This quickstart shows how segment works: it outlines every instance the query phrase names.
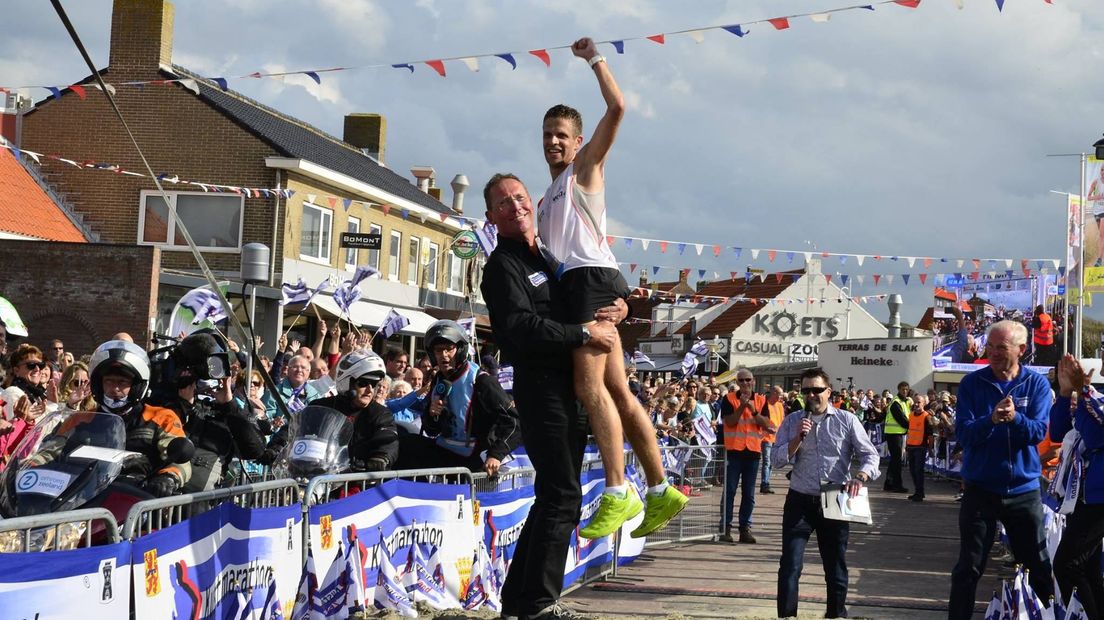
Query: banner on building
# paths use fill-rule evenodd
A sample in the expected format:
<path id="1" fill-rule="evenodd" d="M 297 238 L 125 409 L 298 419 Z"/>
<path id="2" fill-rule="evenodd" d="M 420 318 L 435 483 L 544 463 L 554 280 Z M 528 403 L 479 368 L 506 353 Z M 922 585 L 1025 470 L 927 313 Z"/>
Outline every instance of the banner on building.
<path id="1" fill-rule="evenodd" d="M 287 507 L 244 509 L 229 503 L 223 504 L 174 526 L 139 537 L 133 544 L 134 607 L 137 618 L 185 618 L 203 620 L 219 620 L 230 617 L 272 617 L 276 611 L 284 618 L 291 614 L 302 569 L 302 507 L 298 504 Z"/>
<path id="2" fill-rule="evenodd" d="M 20 618 L 79 618 L 83 620 L 112 620 L 128 617 L 130 605 L 130 571 L 131 543 L 123 542 L 115 544 L 67 551 L 56 551 L 32 553 L 0 553 L 0 606 L 5 617 Z"/>

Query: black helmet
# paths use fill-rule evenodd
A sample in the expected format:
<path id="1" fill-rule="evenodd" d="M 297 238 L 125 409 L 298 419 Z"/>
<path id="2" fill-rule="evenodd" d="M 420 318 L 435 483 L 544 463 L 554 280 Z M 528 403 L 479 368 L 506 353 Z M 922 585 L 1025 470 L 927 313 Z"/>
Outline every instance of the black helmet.
<path id="1" fill-rule="evenodd" d="M 220 379 L 228 377 L 230 370 L 229 356 L 220 338 L 210 333 L 196 332 L 184 338 L 172 352 L 172 359 L 176 368 L 176 382 L 179 387 L 183 387 L 197 380 Z"/>
<path id="2" fill-rule="evenodd" d="M 445 342 L 456 345 L 457 351 L 454 361 L 457 367 L 461 366 L 468 360 L 468 334 L 457 322 L 449 320 L 440 320 L 433 323 L 427 330 L 425 336 L 425 348 L 432 364 L 436 367 L 437 363 L 433 351 L 434 346 L 441 342 Z"/>

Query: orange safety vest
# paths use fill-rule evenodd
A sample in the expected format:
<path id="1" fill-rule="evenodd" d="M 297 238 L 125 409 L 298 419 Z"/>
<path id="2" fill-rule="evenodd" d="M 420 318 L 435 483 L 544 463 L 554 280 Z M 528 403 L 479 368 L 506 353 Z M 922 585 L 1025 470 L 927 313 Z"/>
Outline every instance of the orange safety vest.
<path id="1" fill-rule="evenodd" d="M 768 401 L 765 405 L 770 420 L 776 429 L 780 427 L 785 417 L 785 409 L 784 404 L 781 399 L 772 406 Z M 777 432 L 770 432 L 763 430 L 762 433 L 763 435 L 762 440 L 774 444 Z"/>
<path id="2" fill-rule="evenodd" d="M 741 413 L 735 424 L 729 424 L 726 419 L 724 426 L 724 442 L 726 450 L 749 450 L 755 452 L 761 452 L 762 430 L 752 417 L 759 412 L 765 403 L 765 396 L 756 393 L 749 402 L 749 408 Z M 740 401 L 734 392 L 728 392 L 727 399 L 735 412 L 740 410 Z"/>
<path id="3" fill-rule="evenodd" d="M 1036 345 L 1047 346 L 1054 344 L 1054 324 L 1052 318 L 1045 312 L 1038 315 L 1040 323 L 1040 327 L 1034 330 L 1033 341 Z"/>
<path id="4" fill-rule="evenodd" d="M 912 447 L 919 447 L 927 445 L 926 432 L 926 422 L 931 414 L 927 411 L 923 411 L 919 414 L 913 414 L 909 419 L 909 423 L 908 436 L 906 441 L 906 445 Z"/>

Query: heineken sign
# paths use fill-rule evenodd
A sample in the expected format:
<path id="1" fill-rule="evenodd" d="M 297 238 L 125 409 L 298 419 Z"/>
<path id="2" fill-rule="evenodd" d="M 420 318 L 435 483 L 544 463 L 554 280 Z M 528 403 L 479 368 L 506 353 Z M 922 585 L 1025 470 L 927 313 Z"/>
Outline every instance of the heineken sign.
<path id="1" fill-rule="evenodd" d="M 457 258 L 464 259 L 470 259 L 477 255 L 480 251 L 480 247 L 475 233 L 469 230 L 464 230 L 457 234 L 453 239 L 451 243 L 451 251 Z"/>

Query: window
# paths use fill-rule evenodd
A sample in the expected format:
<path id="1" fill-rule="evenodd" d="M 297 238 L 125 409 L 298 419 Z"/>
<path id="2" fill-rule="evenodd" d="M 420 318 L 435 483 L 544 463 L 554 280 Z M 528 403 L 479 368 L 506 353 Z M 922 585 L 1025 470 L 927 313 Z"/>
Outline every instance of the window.
<path id="1" fill-rule="evenodd" d="M 348 248 L 347 247 L 345 259 L 346 268 L 350 270 L 354 270 L 358 261 L 358 249 Z M 347 224 L 347 232 L 352 233 L 360 233 L 360 219 L 353 217 L 349 217 Z"/>
<path id="2" fill-rule="evenodd" d="M 437 280 L 438 268 L 437 263 L 439 255 L 439 246 L 435 243 L 429 243 L 428 261 L 426 267 L 426 274 L 427 288 L 436 290 L 437 286 Z"/>
<path id="3" fill-rule="evenodd" d="M 399 231 L 392 231 L 390 237 L 388 275 L 389 279 L 398 281 L 399 277 L 399 271 L 401 251 L 402 235 Z"/>
<path id="4" fill-rule="evenodd" d="M 157 245 L 169 248 L 187 248 L 182 231 L 177 229 L 173 211 L 182 219 L 197 246 L 204 251 L 236 251 L 240 249 L 241 243 L 244 197 L 238 195 L 177 192 L 168 192 L 168 201 L 157 192 L 143 191 L 141 197 L 143 207 L 139 216 L 139 244 Z"/>
<path id="5" fill-rule="evenodd" d="M 448 253 L 449 264 L 448 283 L 448 290 L 463 294 L 464 274 L 465 262 L 450 251 Z"/>
<path id="6" fill-rule="evenodd" d="M 332 212 L 327 209 L 304 203 L 303 208 L 300 249 L 300 257 L 329 264 L 331 258 Z"/>
<path id="7" fill-rule="evenodd" d="M 368 265 L 378 271 L 380 268 L 380 250 L 368 250 Z M 371 224 L 369 228 L 369 234 L 382 235 L 382 228 L 378 225 Z"/>
<path id="8" fill-rule="evenodd" d="M 418 273 L 420 246 L 421 241 L 419 237 L 411 236 L 409 243 L 408 263 L 407 280 L 408 284 L 417 284 L 419 280 Z"/>

